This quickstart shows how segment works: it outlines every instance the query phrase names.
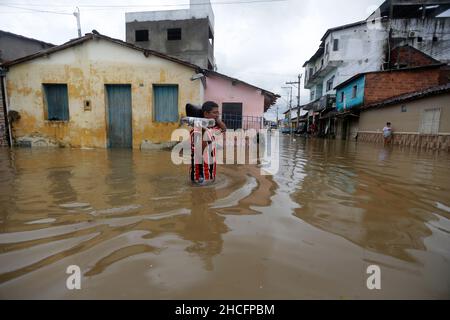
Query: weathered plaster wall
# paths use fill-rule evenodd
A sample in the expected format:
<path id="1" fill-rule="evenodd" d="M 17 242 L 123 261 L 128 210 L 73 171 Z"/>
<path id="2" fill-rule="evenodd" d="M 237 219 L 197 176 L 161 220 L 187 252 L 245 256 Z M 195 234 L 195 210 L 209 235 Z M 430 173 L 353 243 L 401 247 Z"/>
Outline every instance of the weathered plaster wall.
<path id="1" fill-rule="evenodd" d="M 17 140 L 28 139 L 34 136 L 55 144 L 76 147 L 98 147 L 105 148 L 107 144 L 107 109 L 105 95 L 105 84 L 132 84 L 132 122 L 133 148 L 139 148 L 144 139 L 154 143 L 169 142 L 172 131 L 179 127 L 179 123 L 154 123 L 153 118 L 153 84 L 179 84 L 179 113 L 181 117 L 185 112 L 185 104 L 188 102 L 200 104 L 202 100 L 201 82 L 189 80 L 194 73 L 193 69 L 171 61 L 152 56 L 146 57 L 140 52 L 101 39 L 88 41 L 80 45 L 20 64 L 11 67 L 7 75 L 7 86 L 10 109 L 18 111 L 22 117 L 14 126 L 14 136 Z M 46 120 L 42 83 L 68 83 L 69 110 L 70 120 L 66 122 L 54 122 Z M 92 111 L 84 111 L 84 100 L 90 100 Z"/>

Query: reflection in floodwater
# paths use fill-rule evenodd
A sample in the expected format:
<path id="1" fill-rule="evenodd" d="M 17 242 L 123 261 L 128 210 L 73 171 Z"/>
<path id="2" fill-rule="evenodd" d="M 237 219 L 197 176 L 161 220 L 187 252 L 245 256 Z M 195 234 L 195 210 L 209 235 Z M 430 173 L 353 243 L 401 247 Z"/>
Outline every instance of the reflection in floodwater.
<path id="1" fill-rule="evenodd" d="M 2 218 L 1 230 L 6 239 L 19 239 L 24 241 L 5 241 L 0 243 L 0 249 L 4 256 L 14 251 L 27 249 L 61 240 L 91 235 L 88 239 L 66 250 L 57 252 L 33 263 L 0 274 L 0 283 L 13 279 L 75 254 L 79 253 L 123 234 L 135 231 L 146 231 L 141 239 L 151 239 L 172 232 L 191 243 L 184 249 L 203 258 L 207 271 L 212 269 L 212 258 L 221 252 L 223 242 L 221 235 L 229 231 L 219 211 L 236 208 L 235 214 L 251 213 L 250 204 L 269 204 L 275 186 L 267 186 L 268 177 L 257 177 L 266 189 L 259 191 L 260 187 L 252 189 L 250 194 L 240 199 L 241 189 L 245 189 L 249 178 L 226 168 L 216 186 L 201 188 L 193 187 L 188 183 L 185 168 L 172 166 L 169 162 L 170 154 L 166 152 L 156 152 L 152 154 L 142 154 L 125 150 L 96 151 L 66 150 L 44 150 L 40 151 L 14 150 L 14 166 L 30 165 L 25 171 L 32 173 L 32 181 L 10 174 L 11 165 L 5 163 L 10 160 L 5 158 L 3 170 L 10 178 L 2 182 L 14 184 L 20 183 L 20 199 L 8 198 L 7 189 L 3 195 L 7 212 Z M 149 252 L 158 253 L 161 248 L 141 244 L 122 247 L 99 259 L 85 275 L 90 276 L 98 274 L 114 263 L 132 256 Z M 41 198 L 48 207 L 34 213 L 31 208 L 26 208 L 28 221 L 16 218 L 23 216 L 16 204 L 22 200 L 25 207 L 29 202 L 25 198 Z M 236 200 L 235 205 L 211 211 L 211 207 L 220 196 L 225 199 L 234 193 Z M 33 236 L 33 230 L 44 230 L 48 228 L 47 236 Z M 70 162 L 74 166 L 54 167 L 58 162 Z M 76 167 L 77 155 L 83 159 L 82 166 Z M 257 168 L 248 167 L 248 173 L 257 172 Z M 29 239 L 23 240 L 24 232 L 28 232 Z M 258 193 L 265 196 L 258 202 Z M 132 162 L 138 156 L 140 163 Z M 43 179 L 38 174 L 47 174 Z M 43 217 L 52 217 L 49 221 Z"/>
<path id="2" fill-rule="evenodd" d="M 309 140 L 281 137 L 280 171 L 275 177 L 261 176 L 258 166 L 219 166 L 218 182 L 213 186 L 199 188 L 189 185 L 187 166 L 175 166 L 170 161 L 170 153 L 165 151 L 30 149 L 0 150 L 0 297 L 125 298 L 240 298 L 371 297 L 365 286 L 365 269 L 369 263 L 384 266 L 384 276 L 393 285 L 377 297 L 450 297 L 450 291 L 450 195 L 450 154 L 333 141 Z M 80 265 L 88 289 L 73 293 L 65 289 L 65 268 L 71 264 Z"/>
<path id="3" fill-rule="evenodd" d="M 432 234 L 427 222 L 437 219 L 429 207 L 434 199 L 449 199 L 448 195 L 435 186 L 415 179 L 410 181 L 405 180 L 414 169 L 411 162 L 405 161 L 403 154 L 399 154 L 398 158 L 390 157 L 392 150 L 387 148 L 381 148 L 382 162 L 377 162 L 376 151 L 356 145 L 352 148 L 341 148 L 335 144 L 327 150 L 327 144 L 308 144 L 307 161 L 304 166 L 304 171 L 308 173 L 303 179 L 302 188 L 292 193 L 293 200 L 303 205 L 294 213 L 301 219 L 323 230 L 337 234 L 367 249 L 408 261 L 414 259 L 407 250 L 425 250 L 424 239 Z M 433 180 L 448 186 L 448 182 L 438 176 Z M 437 171 L 445 168 L 436 167 Z M 430 188 L 435 190 L 430 195 Z"/>

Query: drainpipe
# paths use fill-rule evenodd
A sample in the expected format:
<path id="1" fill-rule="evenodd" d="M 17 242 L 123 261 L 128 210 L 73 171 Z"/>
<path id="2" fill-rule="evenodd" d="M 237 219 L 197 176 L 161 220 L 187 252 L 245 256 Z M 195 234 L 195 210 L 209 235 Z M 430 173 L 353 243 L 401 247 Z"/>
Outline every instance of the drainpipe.
<path id="1" fill-rule="evenodd" d="M 3 108 L 5 121 L 6 129 L 6 134 L 8 142 L 9 147 L 13 147 L 12 138 L 12 132 L 8 117 L 8 102 L 7 104 L 8 99 L 6 89 L 6 70 L 2 68 L 0 68 L 0 82 L 1 92 L 3 99 Z"/>
<path id="2" fill-rule="evenodd" d="M 389 23 L 389 27 L 388 44 L 388 69 L 391 69 L 391 45 L 393 29 L 390 26 L 390 21 Z"/>
<path id="3" fill-rule="evenodd" d="M 393 29 L 392 28 L 392 23 L 394 11 L 394 7 L 392 1 L 390 1 L 389 7 L 388 26 L 389 33 L 388 36 L 388 51 L 387 55 L 388 69 L 391 69 L 391 45 Z"/>

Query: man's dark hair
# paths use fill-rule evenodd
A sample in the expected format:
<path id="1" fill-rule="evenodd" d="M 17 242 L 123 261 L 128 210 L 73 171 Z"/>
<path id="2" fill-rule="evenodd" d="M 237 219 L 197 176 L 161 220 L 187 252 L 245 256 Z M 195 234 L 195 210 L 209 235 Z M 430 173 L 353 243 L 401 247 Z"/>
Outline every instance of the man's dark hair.
<path id="1" fill-rule="evenodd" d="M 219 108 L 218 104 L 212 101 L 209 101 L 205 102 L 202 106 L 202 110 L 203 114 L 205 112 L 209 112 L 213 110 L 215 108 Z"/>
<path id="2" fill-rule="evenodd" d="M 389 122 L 387 122 L 387 126 L 391 125 L 391 123 Z"/>

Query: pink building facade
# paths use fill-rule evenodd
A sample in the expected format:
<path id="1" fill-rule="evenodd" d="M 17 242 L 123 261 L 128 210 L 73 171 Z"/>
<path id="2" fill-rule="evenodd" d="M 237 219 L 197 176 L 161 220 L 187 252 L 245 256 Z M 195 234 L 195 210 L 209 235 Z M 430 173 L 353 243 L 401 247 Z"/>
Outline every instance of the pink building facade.
<path id="1" fill-rule="evenodd" d="M 207 71 L 204 84 L 204 101 L 213 101 L 217 103 L 222 117 L 228 128 L 237 129 L 262 128 L 264 124 L 264 114 L 270 106 L 274 104 L 279 96 L 270 92 L 241 81 L 213 71 Z"/>

